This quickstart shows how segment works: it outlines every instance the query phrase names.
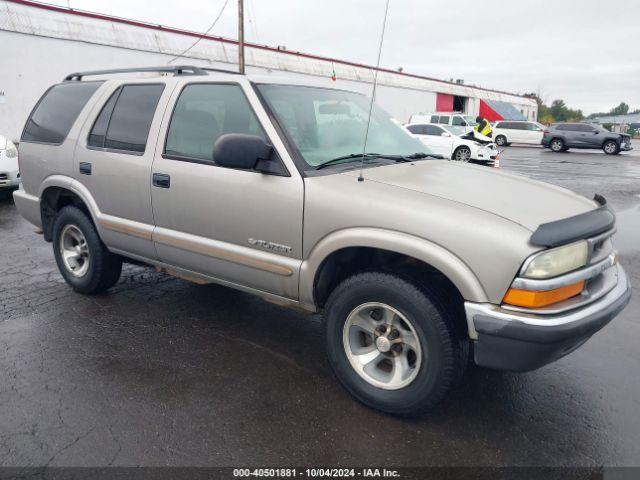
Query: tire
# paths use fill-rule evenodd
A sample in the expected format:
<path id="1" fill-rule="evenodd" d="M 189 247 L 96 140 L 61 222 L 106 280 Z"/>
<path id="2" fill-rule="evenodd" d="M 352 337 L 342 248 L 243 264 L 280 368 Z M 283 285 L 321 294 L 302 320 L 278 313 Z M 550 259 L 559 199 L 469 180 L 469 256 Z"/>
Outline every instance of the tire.
<path id="1" fill-rule="evenodd" d="M 552 151 L 557 152 L 565 151 L 565 144 L 563 140 L 559 138 L 555 138 L 550 141 L 549 147 Z"/>
<path id="2" fill-rule="evenodd" d="M 495 140 L 495 143 L 499 146 L 504 146 L 508 145 L 507 138 L 503 135 L 498 135 Z"/>
<path id="3" fill-rule="evenodd" d="M 102 242 L 91 220 L 85 212 L 74 206 L 66 206 L 59 211 L 53 224 L 53 246 L 55 259 L 60 272 L 67 283 L 77 292 L 87 294 L 93 294 L 103 292 L 116 284 L 120 276 L 122 267 L 122 261 L 120 257 L 111 253 Z M 63 250 L 67 255 L 63 255 Z"/>
<path id="4" fill-rule="evenodd" d="M 328 358 L 335 375 L 349 392 L 367 406 L 391 414 L 403 416 L 419 415 L 437 404 L 462 375 L 467 364 L 468 341 L 457 336 L 451 314 L 433 291 L 397 276 L 386 273 L 361 273 L 347 279 L 337 286 L 328 299 L 325 311 L 325 329 Z M 386 342 L 379 342 L 382 336 L 401 344 L 402 353 L 393 350 L 385 351 Z M 395 372 L 398 364 L 406 366 L 397 371 L 407 373 L 396 380 Z M 385 335 L 380 333 L 381 325 L 389 325 L 391 321 L 394 328 L 387 327 Z M 359 357 L 357 351 L 369 355 L 367 363 Z M 396 328 L 402 332 L 399 338 L 391 337 Z M 354 323 L 362 320 L 369 330 L 364 329 Z M 427 357 L 421 352 L 429 352 Z"/>
<path id="5" fill-rule="evenodd" d="M 605 154 L 611 155 L 615 155 L 619 153 L 620 151 L 618 145 L 615 141 L 611 140 L 606 140 L 603 144 L 602 148 Z"/>
<path id="6" fill-rule="evenodd" d="M 452 154 L 452 159 L 456 161 L 463 162 L 465 163 L 470 161 L 471 159 L 471 151 L 469 147 L 465 146 L 460 146 L 455 150 L 453 156 Z"/>

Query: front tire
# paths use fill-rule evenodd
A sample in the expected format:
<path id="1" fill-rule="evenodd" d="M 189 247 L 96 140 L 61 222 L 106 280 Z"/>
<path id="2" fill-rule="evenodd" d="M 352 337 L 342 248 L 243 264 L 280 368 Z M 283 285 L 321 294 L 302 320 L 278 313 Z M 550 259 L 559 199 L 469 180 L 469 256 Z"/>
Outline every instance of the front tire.
<path id="1" fill-rule="evenodd" d="M 402 278 L 388 273 L 361 273 L 344 280 L 331 294 L 327 302 L 325 314 L 326 339 L 329 361 L 336 376 L 351 394 L 368 406 L 394 415 L 411 416 L 422 413 L 436 405 L 461 376 L 466 364 L 466 341 L 457 337 L 449 310 L 442 307 L 436 295 L 425 287 L 421 288 Z"/>
<path id="2" fill-rule="evenodd" d="M 605 141 L 602 148 L 605 153 L 609 155 L 613 155 L 618 154 L 620 150 L 619 149 L 618 145 L 615 141 L 611 140 Z"/>
<path id="3" fill-rule="evenodd" d="M 563 140 L 559 138 L 555 138 L 551 140 L 550 145 L 549 144 L 550 148 L 553 152 L 560 152 L 565 150 L 565 144 Z"/>
<path id="4" fill-rule="evenodd" d="M 466 163 L 470 161 L 471 159 L 471 151 L 469 147 L 465 146 L 461 146 L 456 149 L 453 155 L 453 160 Z"/>
<path id="5" fill-rule="evenodd" d="M 111 253 L 102 242 L 95 227 L 87 214 L 77 207 L 73 206 L 66 206 L 60 210 L 55 220 L 53 228 L 53 241 L 54 255 L 60 272 L 67 283 L 77 292 L 87 294 L 101 293 L 116 284 L 121 274 L 122 264 L 121 258 Z"/>
<path id="6" fill-rule="evenodd" d="M 507 138 L 503 135 L 498 135 L 495 140 L 495 143 L 499 146 L 506 146 L 507 144 Z"/>

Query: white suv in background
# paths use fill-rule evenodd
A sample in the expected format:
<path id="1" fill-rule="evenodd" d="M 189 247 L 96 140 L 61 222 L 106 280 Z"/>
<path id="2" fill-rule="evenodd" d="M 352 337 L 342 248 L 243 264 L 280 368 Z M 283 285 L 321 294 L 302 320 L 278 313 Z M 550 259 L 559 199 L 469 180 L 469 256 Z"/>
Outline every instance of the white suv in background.
<path id="1" fill-rule="evenodd" d="M 19 185 L 18 151 L 13 143 L 4 137 L 0 135 L 0 200 L 4 200 L 9 195 L 11 191 L 17 189 Z"/>
<path id="2" fill-rule="evenodd" d="M 493 128 L 493 137 L 497 146 L 504 146 L 512 143 L 516 143 L 540 145 L 543 137 L 543 132 L 545 128 L 542 124 L 530 121 L 497 121 Z"/>
<path id="3" fill-rule="evenodd" d="M 409 120 L 409 124 L 434 124 L 445 125 L 463 128 L 466 133 L 471 130 L 478 124 L 475 120 L 476 117 L 472 115 L 467 115 L 457 112 L 437 112 L 439 113 L 416 114 L 412 115 Z"/>

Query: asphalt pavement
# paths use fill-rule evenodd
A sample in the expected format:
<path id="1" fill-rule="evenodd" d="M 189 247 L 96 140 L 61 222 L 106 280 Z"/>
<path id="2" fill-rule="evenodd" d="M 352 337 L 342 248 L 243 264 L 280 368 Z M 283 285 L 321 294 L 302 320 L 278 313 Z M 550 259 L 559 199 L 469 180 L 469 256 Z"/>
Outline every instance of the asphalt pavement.
<path id="1" fill-rule="evenodd" d="M 196 465 L 201 466 L 277 465 L 492 466 L 640 466 L 640 319 L 640 296 L 636 295 L 623 313 L 576 352 L 542 369 L 522 375 L 472 369 L 441 405 L 420 419 L 397 419 L 366 408 L 353 399 L 335 380 L 325 357 L 320 318 L 281 308 L 249 295 L 219 286 L 198 286 L 142 267 L 126 266 L 120 283 L 106 295 L 90 296 L 77 295 L 61 280 L 50 247 L 17 213 L 11 200 L 0 202 L 0 466 Z M 603 194 L 619 215 L 617 242 L 622 261 L 637 291 L 640 283 L 640 144 L 633 153 L 613 157 L 597 152 L 570 152 L 555 154 L 536 147 L 510 147 L 502 154 L 501 169 L 566 186 L 585 195 Z"/>

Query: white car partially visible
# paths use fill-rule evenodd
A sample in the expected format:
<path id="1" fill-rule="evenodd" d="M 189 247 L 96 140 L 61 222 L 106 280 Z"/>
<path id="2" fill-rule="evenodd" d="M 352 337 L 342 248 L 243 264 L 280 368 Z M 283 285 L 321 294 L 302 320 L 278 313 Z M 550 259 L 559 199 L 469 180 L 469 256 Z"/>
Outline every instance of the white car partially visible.
<path id="1" fill-rule="evenodd" d="M 486 144 L 470 139 L 461 137 L 466 133 L 464 128 L 452 126 L 440 125 L 429 123 L 412 123 L 404 126 L 410 133 L 421 140 L 429 149 L 433 153 L 441 155 L 448 159 L 464 162 L 470 162 L 488 164 L 493 164 L 498 156 L 499 152 L 493 143 Z"/>
<path id="2" fill-rule="evenodd" d="M 19 187 L 20 178 L 18 162 L 18 152 L 16 147 L 11 141 L 0 135 L 0 199 L 3 199 L 9 195 L 11 191 Z"/>

